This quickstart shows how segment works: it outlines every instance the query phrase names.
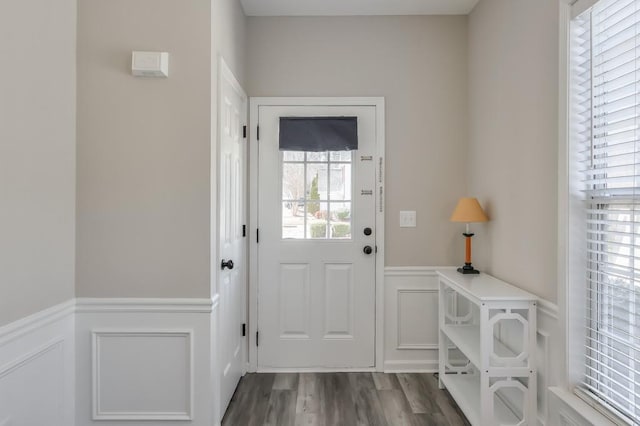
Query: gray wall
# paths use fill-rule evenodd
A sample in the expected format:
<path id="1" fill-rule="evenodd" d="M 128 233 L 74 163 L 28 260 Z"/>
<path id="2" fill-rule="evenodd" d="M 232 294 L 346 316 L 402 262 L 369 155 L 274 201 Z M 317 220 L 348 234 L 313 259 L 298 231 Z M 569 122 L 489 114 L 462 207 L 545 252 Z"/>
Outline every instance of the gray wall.
<path id="1" fill-rule="evenodd" d="M 211 143 L 215 130 L 212 90 L 219 50 L 227 57 L 231 67 L 243 77 L 244 42 L 235 40 L 243 31 L 244 19 L 235 0 L 151 0 L 80 0 L 78 32 L 78 156 L 77 295 L 81 297 L 210 297 Z M 132 77 L 130 71 L 131 50 L 156 50 L 170 52 L 169 79 L 142 79 Z"/>
<path id="2" fill-rule="evenodd" d="M 0 4 L 0 139 L 0 326 L 71 298 L 74 291 L 75 153 L 75 114 L 76 0 L 3 0 Z"/>
<path id="3" fill-rule="evenodd" d="M 447 222 L 458 197 L 466 195 L 467 185 L 466 162 L 467 140 L 467 16 L 421 16 L 417 17 L 384 17 L 248 18 L 248 69 L 247 87 L 251 96 L 384 96 L 386 100 L 386 265 L 450 265 L 463 261 L 461 227 Z M 399 210 L 417 210 L 418 228 L 399 228 Z"/>
<path id="4" fill-rule="evenodd" d="M 387 103 L 387 265 L 447 265 L 460 263 L 463 249 L 459 226 L 447 220 L 458 196 L 476 194 L 485 205 L 493 221 L 476 227 L 474 261 L 482 269 L 555 301 L 556 248 L 557 100 L 557 6 L 553 0 L 530 2 L 482 0 L 469 17 L 385 17 L 245 18 L 235 0 L 109 0 L 78 1 L 77 53 L 77 222 L 75 211 L 76 4 L 72 1 L 10 0 L 0 5 L 0 48 L 3 58 L 3 78 L 0 84 L 0 236 L 0 325 L 73 297 L 75 268 L 77 296 L 106 297 L 208 297 L 210 293 L 210 220 L 216 209 L 211 204 L 212 135 L 216 134 L 215 84 L 220 53 L 252 96 L 385 96 Z M 170 79 L 135 79 L 129 73 L 131 50 L 169 50 Z M 418 210 L 418 228 L 398 228 L 399 210 Z"/>
<path id="5" fill-rule="evenodd" d="M 474 228 L 474 264 L 494 275 L 552 301 L 556 301 L 557 241 L 557 181 L 559 40 L 558 29 L 558 2 L 554 0 L 521 1 L 505 0 L 481 0 L 469 17 L 469 171 L 470 193 L 478 197 L 492 220 Z"/>

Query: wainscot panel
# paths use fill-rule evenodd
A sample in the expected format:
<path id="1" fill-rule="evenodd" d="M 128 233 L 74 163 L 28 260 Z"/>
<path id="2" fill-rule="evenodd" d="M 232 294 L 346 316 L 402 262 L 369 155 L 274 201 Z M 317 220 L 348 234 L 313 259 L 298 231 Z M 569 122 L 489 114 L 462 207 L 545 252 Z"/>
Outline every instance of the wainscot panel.
<path id="1" fill-rule="evenodd" d="M 384 329 L 385 333 L 384 340 L 385 355 L 384 370 L 388 372 L 437 372 L 438 366 L 438 283 L 437 268 L 427 267 L 386 267 L 385 272 L 385 301 L 384 316 L 385 320 Z"/>
<path id="2" fill-rule="evenodd" d="M 200 426 L 215 424 L 219 418 L 214 401 L 214 346 L 211 331 L 215 329 L 214 319 L 217 312 L 217 299 L 77 299 L 76 330 L 77 361 L 76 366 L 76 425 L 116 425 L 123 426 L 144 425 L 160 421 L 167 426 L 190 424 Z"/>
<path id="3" fill-rule="evenodd" d="M 0 328 L 0 425 L 29 425 L 70 426 L 74 425 L 74 301 L 70 300 L 9 324 Z"/>

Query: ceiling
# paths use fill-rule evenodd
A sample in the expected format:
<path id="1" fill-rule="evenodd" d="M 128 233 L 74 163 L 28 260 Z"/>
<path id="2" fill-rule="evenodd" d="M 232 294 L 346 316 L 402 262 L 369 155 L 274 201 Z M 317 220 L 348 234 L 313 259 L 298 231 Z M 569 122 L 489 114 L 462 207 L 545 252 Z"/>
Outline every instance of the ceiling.
<path id="1" fill-rule="evenodd" d="M 479 0 L 240 0 L 243 6 L 246 15 L 251 16 L 338 16 L 361 15 L 453 15 L 468 14 Z"/>

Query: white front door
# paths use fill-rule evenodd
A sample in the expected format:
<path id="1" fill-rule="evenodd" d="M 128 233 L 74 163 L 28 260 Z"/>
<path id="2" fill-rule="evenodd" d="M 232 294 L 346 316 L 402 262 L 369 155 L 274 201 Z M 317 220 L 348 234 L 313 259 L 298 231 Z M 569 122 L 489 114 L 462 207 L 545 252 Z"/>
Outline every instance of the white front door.
<path id="1" fill-rule="evenodd" d="M 376 106 L 268 106 L 260 105 L 258 109 L 259 140 L 258 145 L 258 220 L 259 232 L 258 255 L 258 331 L 257 365 L 259 369 L 280 368 L 367 368 L 375 366 L 376 234 Z M 279 117 L 308 117 L 331 116 L 357 116 L 359 145 L 357 151 L 313 152 L 279 151 Z"/>
<path id="2" fill-rule="evenodd" d="M 239 381 L 244 372 L 244 339 L 242 335 L 242 325 L 245 320 L 246 286 L 245 242 L 243 228 L 245 221 L 245 160 L 246 152 L 242 129 L 246 119 L 246 96 L 228 69 L 223 64 L 220 75 L 220 91 L 219 95 L 220 123 L 218 174 L 219 225 L 218 232 L 219 244 L 217 265 L 220 301 L 219 352 L 219 363 L 221 379 L 221 413 L 224 413 Z"/>

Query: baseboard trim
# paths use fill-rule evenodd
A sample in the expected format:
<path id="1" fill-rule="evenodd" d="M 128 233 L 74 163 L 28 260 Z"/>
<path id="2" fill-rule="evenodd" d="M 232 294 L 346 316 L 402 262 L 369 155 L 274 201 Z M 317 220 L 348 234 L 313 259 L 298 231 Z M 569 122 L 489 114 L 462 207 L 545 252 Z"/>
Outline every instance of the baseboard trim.
<path id="1" fill-rule="evenodd" d="M 212 298 L 124 298 L 76 298 L 76 313 L 112 313 L 116 312 L 139 313 L 211 313 L 214 305 L 218 304 L 219 296 Z"/>
<path id="2" fill-rule="evenodd" d="M 356 367 L 352 368 L 336 367 L 322 367 L 300 368 L 290 368 L 268 367 L 262 367 L 258 366 L 256 373 L 330 373 L 353 372 L 374 372 L 376 371 L 375 367 L 370 367 L 360 368 Z"/>
<path id="3" fill-rule="evenodd" d="M 422 361 L 391 360 L 384 363 L 384 373 L 437 373 L 439 364 L 438 360 Z"/>
<path id="4" fill-rule="evenodd" d="M 15 321 L 4 326 L 0 327 L 0 347 L 20 337 L 33 331 L 37 330 L 66 317 L 74 313 L 75 305 L 75 300 L 71 299 Z"/>

